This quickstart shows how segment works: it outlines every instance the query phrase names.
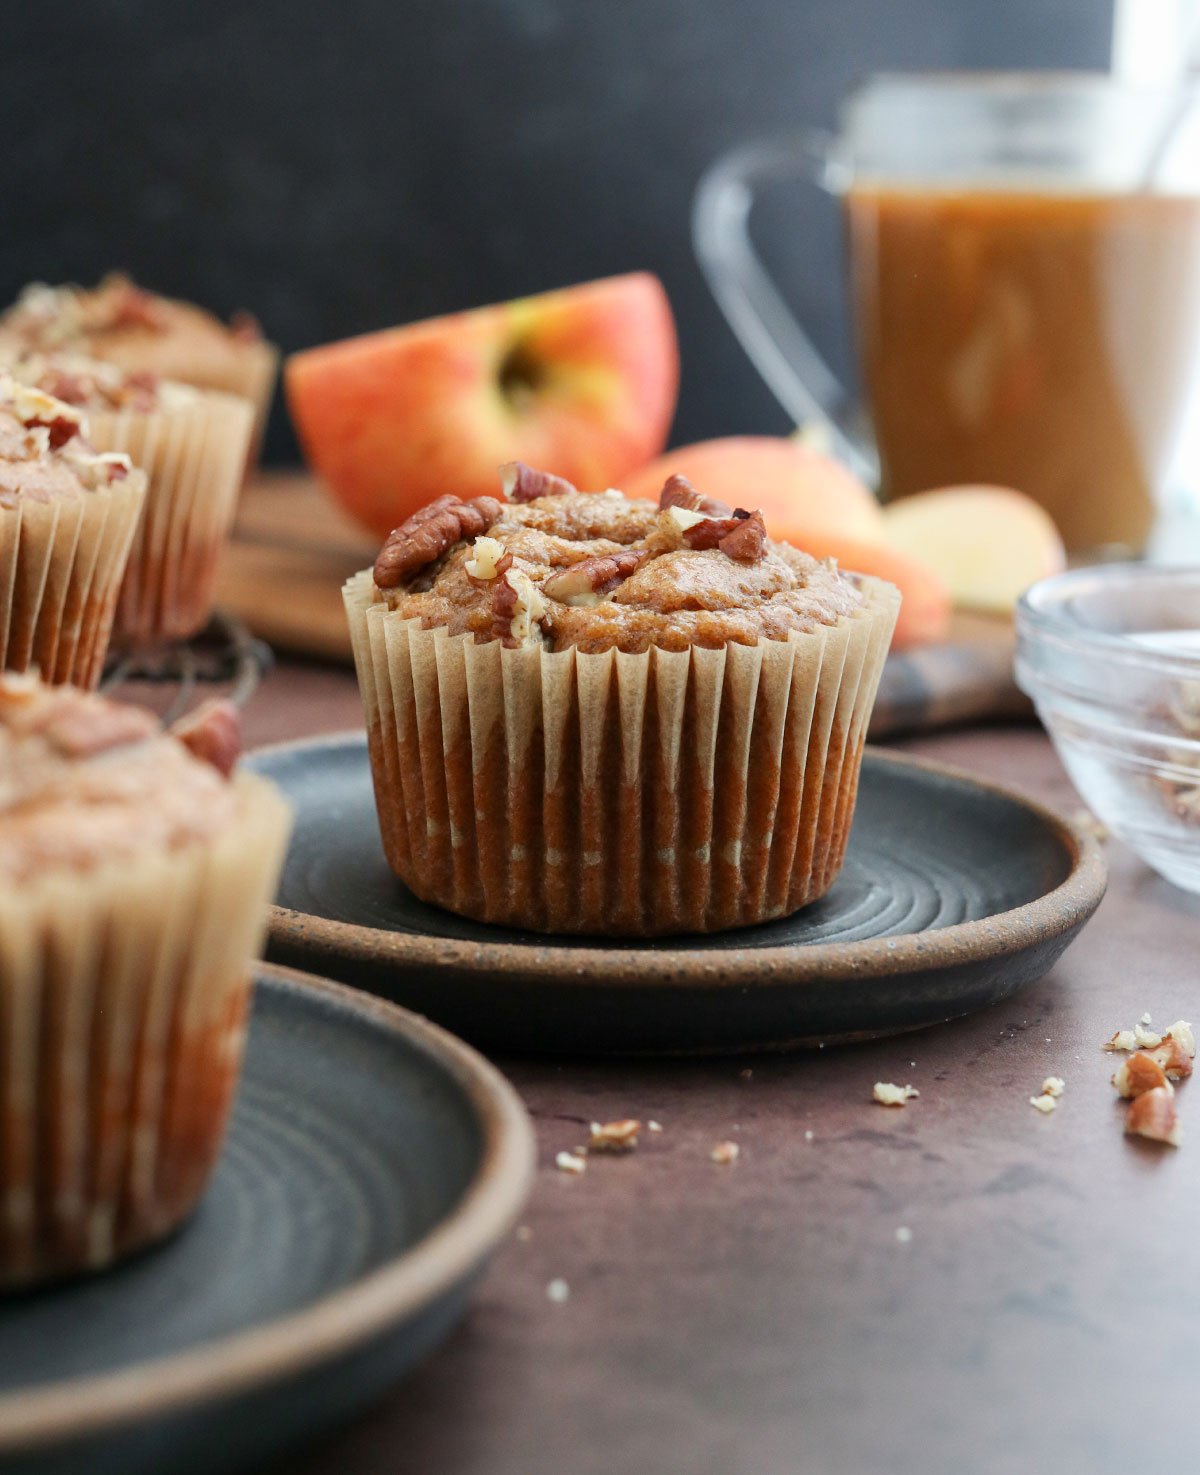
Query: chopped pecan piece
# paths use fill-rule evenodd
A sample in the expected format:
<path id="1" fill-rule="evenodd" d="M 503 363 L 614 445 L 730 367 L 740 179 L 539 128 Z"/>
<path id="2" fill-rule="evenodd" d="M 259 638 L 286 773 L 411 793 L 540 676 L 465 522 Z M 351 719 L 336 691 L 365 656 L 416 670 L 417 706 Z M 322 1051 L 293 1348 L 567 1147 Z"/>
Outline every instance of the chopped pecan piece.
<path id="1" fill-rule="evenodd" d="M 1126 1119 L 1126 1132 L 1169 1145 L 1180 1146 L 1181 1134 L 1174 1099 L 1167 1086 L 1160 1086 L 1135 1098 L 1129 1107 Z"/>
<path id="2" fill-rule="evenodd" d="M 495 497 L 481 496 L 465 502 L 456 496 L 446 495 L 429 504 L 392 531 L 385 543 L 374 566 L 374 581 L 379 588 L 396 587 L 409 574 L 433 562 L 455 543 L 466 537 L 474 537 L 485 531 L 502 513 L 502 505 Z"/>
<path id="3" fill-rule="evenodd" d="M 535 469 L 520 461 L 513 461 L 500 467 L 502 486 L 505 495 L 510 501 L 524 503 L 544 497 L 575 493 L 577 489 L 564 478 Z"/>
<path id="4" fill-rule="evenodd" d="M 699 512 L 710 518 L 725 518 L 731 515 L 732 509 L 722 501 L 705 497 L 682 475 L 675 474 L 667 479 L 660 493 L 659 502 L 660 511 L 676 506 L 687 511 Z"/>
<path id="5" fill-rule="evenodd" d="M 1122 1098 L 1131 1099 L 1153 1090 L 1167 1087 L 1167 1078 L 1162 1064 L 1146 1051 L 1140 1049 L 1123 1061 L 1112 1078 L 1112 1083 Z"/>
<path id="6" fill-rule="evenodd" d="M 592 604 L 603 598 L 637 570 L 650 557 L 649 550 L 626 549 L 611 554 L 589 557 L 551 576 L 543 586 L 543 593 L 561 603 L 578 606 Z"/>
<path id="7" fill-rule="evenodd" d="M 510 645 L 516 643 L 512 633 L 512 624 L 517 611 L 519 597 L 517 589 L 511 584 L 506 576 L 507 568 L 489 586 L 492 599 L 492 635 Z M 506 555 L 510 567 L 511 555 Z"/>
<path id="8" fill-rule="evenodd" d="M 469 580 L 475 588 L 487 589 L 512 566 L 512 555 L 500 541 L 485 535 L 476 539 L 472 551 L 472 557 L 465 562 L 464 569 Z"/>
<path id="9" fill-rule="evenodd" d="M 133 281 L 114 273 L 105 283 L 114 292 L 111 321 L 113 327 L 130 326 L 142 326 L 157 330 L 165 329 L 167 325 L 163 304 L 151 293 L 137 286 Z"/>
<path id="10" fill-rule="evenodd" d="M 642 1124 L 637 1119 L 622 1119 L 603 1124 L 599 1123 L 591 1123 L 589 1148 L 593 1151 L 604 1151 L 616 1153 L 628 1152 L 637 1147 Z"/>
<path id="11" fill-rule="evenodd" d="M 1175 1081 L 1187 1078 L 1193 1073 L 1192 1058 L 1176 1038 L 1170 1035 L 1164 1035 L 1161 1044 L 1148 1053 L 1159 1064 L 1168 1080 Z"/>
<path id="12" fill-rule="evenodd" d="M 170 731 L 194 756 L 208 763 L 226 778 L 232 774 L 241 751 L 242 741 L 240 715 L 230 701 L 213 699 L 204 703 L 192 713 L 173 725 Z"/>
<path id="13" fill-rule="evenodd" d="M 736 561 L 757 562 L 766 552 L 767 534 L 761 511 L 749 512 L 738 507 L 729 518 L 709 518 L 683 531 L 683 537 L 690 548 L 697 549 L 718 548 Z"/>
<path id="14" fill-rule="evenodd" d="M 764 520 L 761 511 L 754 511 L 749 517 L 741 520 L 737 526 L 719 541 L 718 547 L 729 557 L 740 562 L 759 562 L 766 552 L 768 538 Z"/>

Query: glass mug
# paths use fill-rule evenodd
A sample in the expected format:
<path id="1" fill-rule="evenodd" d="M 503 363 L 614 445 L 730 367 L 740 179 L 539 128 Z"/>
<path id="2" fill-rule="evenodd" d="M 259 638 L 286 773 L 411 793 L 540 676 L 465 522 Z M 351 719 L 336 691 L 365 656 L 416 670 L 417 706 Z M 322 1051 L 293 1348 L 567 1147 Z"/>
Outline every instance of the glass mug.
<path id="1" fill-rule="evenodd" d="M 953 483 L 993 483 L 1026 490 L 1051 513 L 1071 551 L 1142 550 L 1200 374 L 1200 96 L 1194 88 L 1145 90 L 1087 73 L 950 73 L 874 76 L 843 104 L 837 136 L 813 132 L 747 146 L 717 161 L 701 180 L 694 203 L 692 235 L 699 260 L 730 324 L 773 392 L 799 425 L 822 421 L 836 453 L 889 498 Z M 808 178 L 842 199 L 852 310 L 871 437 L 861 432 L 863 419 L 784 303 L 755 252 L 747 227 L 756 187 L 796 176 Z"/>

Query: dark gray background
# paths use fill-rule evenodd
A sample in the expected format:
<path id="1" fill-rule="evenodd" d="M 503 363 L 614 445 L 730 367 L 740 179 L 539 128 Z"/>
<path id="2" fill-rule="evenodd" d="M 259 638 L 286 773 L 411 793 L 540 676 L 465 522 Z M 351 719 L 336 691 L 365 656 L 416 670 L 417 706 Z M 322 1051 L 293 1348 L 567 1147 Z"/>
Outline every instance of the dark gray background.
<path id="1" fill-rule="evenodd" d="M 0 84 L 1 295 L 7 301 L 27 279 L 90 281 L 120 265 L 149 285 L 225 311 L 248 306 L 286 350 L 376 327 L 644 266 L 663 277 L 679 321 L 684 372 L 675 442 L 737 431 L 783 431 L 786 422 L 720 319 L 691 256 L 687 211 L 697 175 L 717 152 L 758 133 L 833 121 L 838 96 L 871 69 L 975 66 L 1106 67 L 1111 35 L 1111 0 L 349 0 L 315 5 L 288 0 L 105 0 L 49 12 L 35 6 L 7 7 Z M 765 203 L 761 238 L 818 339 L 845 372 L 835 207 L 814 193 Z M 268 451 L 276 461 L 296 455 L 286 417 L 277 405 Z"/>

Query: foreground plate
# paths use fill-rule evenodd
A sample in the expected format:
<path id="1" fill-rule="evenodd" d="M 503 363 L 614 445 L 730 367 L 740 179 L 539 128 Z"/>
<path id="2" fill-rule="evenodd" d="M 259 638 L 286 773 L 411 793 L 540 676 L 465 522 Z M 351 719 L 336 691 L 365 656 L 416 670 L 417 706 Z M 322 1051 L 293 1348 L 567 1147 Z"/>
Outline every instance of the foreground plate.
<path id="1" fill-rule="evenodd" d="M 472 1051 L 423 1020 L 338 986 L 264 967 L 258 980 L 244 1076 L 218 1172 L 197 1214 L 177 1237 L 110 1273 L 0 1301 L 0 1470 L 101 1475 L 237 1471 L 357 1409 L 428 1351 L 453 1324 L 484 1261 L 514 1222 L 529 1188 L 534 1148 L 525 1112 L 507 1083 Z"/>
<path id="2" fill-rule="evenodd" d="M 868 749 L 845 869 L 827 896 L 788 919 L 727 933 L 645 941 L 553 939 L 472 922 L 419 902 L 388 870 L 379 841 L 365 743 L 361 733 L 284 745 L 254 754 L 249 764 L 278 782 L 297 808 L 296 829 L 270 926 L 271 957 L 350 980 L 419 1010 L 489 1047 L 539 1051 L 706 1052 L 767 1048 L 895 1032 L 954 1017 L 1004 997 L 1045 973 L 1093 912 L 1105 891 L 1105 867 L 1096 843 L 1041 807 L 951 770 Z"/>

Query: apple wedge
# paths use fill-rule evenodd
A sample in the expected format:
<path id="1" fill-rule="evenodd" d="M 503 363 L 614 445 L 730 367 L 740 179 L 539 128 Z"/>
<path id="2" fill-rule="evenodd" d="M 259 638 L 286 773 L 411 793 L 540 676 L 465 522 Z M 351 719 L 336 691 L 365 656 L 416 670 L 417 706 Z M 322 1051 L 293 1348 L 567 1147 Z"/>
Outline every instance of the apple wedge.
<path id="1" fill-rule="evenodd" d="M 917 493 L 887 506 L 883 514 L 888 543 L 896 550 L 927 565 L 939 575 L 956 607 L 1009 615 L 1022 593 L 1034 582 L 1065 567 L 1065 551 L 1061 537 L 1047 513 L 1027 495 L 1008 488 L 989 486 L 960 486 Z"/>
<path id="2" fill-rule="evenodd" d="M 802 547 L 808 531 L 836 532 L 857 541 L 882 541 L 885 535 L 882 512 L 872 492 L 838 461 L 793 439 L 735 435 L 670 450 L 619 483 L 628 496 L 655 500 L 668 476 L 681 473 L 706 495 L 734 506 L 762 509 L 772 536 Z"/>
<path id="3" fill-rule="evenodd" d="M 437 496 L 451 492 L 467 498 L 496 492 L 498 466 L 517 459 L 562 476 L 584 489 L 605 490 L 662 449 L 674 413 L 678 380 L 678 352 L 672 312 L 660 282 L 648 273 L 636 273 L 374 333 L 296 353 L 286 363 L 285 384 L 292 417 L 308 461 L 349 513 L 379 537 Z"/>

